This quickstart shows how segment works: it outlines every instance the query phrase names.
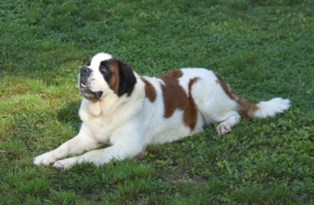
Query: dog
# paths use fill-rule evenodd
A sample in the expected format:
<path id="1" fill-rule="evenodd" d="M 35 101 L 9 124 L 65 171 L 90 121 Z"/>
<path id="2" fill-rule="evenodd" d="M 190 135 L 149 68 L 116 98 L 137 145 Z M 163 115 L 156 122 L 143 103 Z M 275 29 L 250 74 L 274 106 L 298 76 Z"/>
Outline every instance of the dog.
<path id="1" fill-rule="evenodd" d="M 47 165 L 51 164 L 58 169 L 70 169 L 73 165 L 86 162 L 95 164 L 97 166 L 103 165 L 113 160 L 121 160 L 139 155 L 150 145 L 160 144 L 173 142 L 200 132 L 206 127 L 218 123 L 216 129 L 219 135 L 223 135 L 231 131 L 232 127 L 242 119 L 255 117 L 260 118 L 272 117 L 290 108 L 290 100 L 277 97 L 270 100 L 253 103 L 241 97 L 220 77 L 212 71 L 202 68 L 185 68 L 171 71 L 158 77 L 141 76 L 132 70 L 130 66 L 111 54 L 105 53 L 98 53 L 92 57 L 90 62 L 80 69 L 78 82 L 81 94 L 83 98 L 80 106 L 79 113 L 82 123 L 79 133 L 74 137 L 55 149 L 34 158 L 33 163 L 37 165 Z M 110 144 L 108 148 L 96 149 L 104 144 Z M 76 155 L 73 157 L 62 159 L 70 155 Z"/>

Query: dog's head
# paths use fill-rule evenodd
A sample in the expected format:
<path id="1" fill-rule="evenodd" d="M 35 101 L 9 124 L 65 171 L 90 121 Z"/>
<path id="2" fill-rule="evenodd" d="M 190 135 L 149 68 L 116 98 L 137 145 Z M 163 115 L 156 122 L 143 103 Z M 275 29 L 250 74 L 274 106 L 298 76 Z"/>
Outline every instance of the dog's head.
<path id="1" fill-rule="evenodd" d="M 107 53 L 99 53 L 92 57 L 90 62 L 80 70 L 79 77 L 79 85 L 81 94 L 87 99 L 92 101 L 96 101 L 100 100 L 108 95 L 113 93 L 120 97 L 121 96 L 125 95 L 129 96 L 132 92 L 136 83 L 136 78 L 131 68 L 120 60 Z"/>

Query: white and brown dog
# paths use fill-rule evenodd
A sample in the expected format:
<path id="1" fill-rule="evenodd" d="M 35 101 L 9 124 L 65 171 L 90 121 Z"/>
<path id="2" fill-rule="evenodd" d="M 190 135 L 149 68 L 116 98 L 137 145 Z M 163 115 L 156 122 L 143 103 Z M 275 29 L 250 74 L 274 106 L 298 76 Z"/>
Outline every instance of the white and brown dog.
<path id="1" fill-rule="evenodd" d="M 60 169 L 67 169 L 77 163 L 90 162 L 96 165 L 102 165 L 114 159 L 120 160 L 141 154 L 148 145 L 166 143 L 178 140 L 202 131 L 204 127 L 214 123 L 218 123 L 217 130 L 218 134 L 222 135 L 230 132 L 232 127 L 239 122 L 241 118 L 249 118 L 253 117 L 262 118 L 277 115 L 290 107 L 290 100 L 279 98 L 257 103 L 252 103 L 238 96 L 229 85 L 224 82 L 221 78 L 211 71 L 203 68 L 188 68 L 171 71 L 159 77 L 152 77 L 140 76 L 126 64 L 109 54 L 99 53 L 92 58 L 90 62 L 80 70 L 79 79 L 80 92 L 84 96 L 79 112 L 79 116 L 83 122 L 78 135 L 63 144 L 56 149 L 34 158 L 34 165 L 48 165 L 54 163 L 53 166 Z M 59 160 L 70 155 L 82 153 L 87 150 L 86 154 Z M 106 148 L 93 150 L 106 143 L 111 144 Z"/>

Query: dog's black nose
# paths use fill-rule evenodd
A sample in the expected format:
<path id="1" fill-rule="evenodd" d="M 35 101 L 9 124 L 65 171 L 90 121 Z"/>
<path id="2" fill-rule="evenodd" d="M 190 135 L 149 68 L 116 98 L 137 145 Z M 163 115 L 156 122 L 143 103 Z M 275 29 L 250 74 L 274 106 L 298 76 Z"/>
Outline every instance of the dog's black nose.
<path id="1" fill-rule="evenodd" d="M 84 76 L 88 75 L 92 72 L 91 69 L 87 67 L 83 67 L 82 69 L 81 67 L 80 74 L 82 76 Z"/>

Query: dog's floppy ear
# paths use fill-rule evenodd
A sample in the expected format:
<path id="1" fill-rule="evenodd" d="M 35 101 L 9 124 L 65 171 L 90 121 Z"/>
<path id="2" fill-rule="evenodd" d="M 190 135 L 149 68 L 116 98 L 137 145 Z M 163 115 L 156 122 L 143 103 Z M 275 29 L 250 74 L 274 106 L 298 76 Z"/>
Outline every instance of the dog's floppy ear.
<path id="1" fill-rule="evenodd" d="M 123 62 L 119 60 L 118 59 L 119 71 L 119 78 L 120 76 L 119 85 L 118 95 L 119 97 L 127 93 L 128 97 L 131 94 L 137 81 L 136 82 L 136 78 L 132 70 L 128 65 Z"/>

